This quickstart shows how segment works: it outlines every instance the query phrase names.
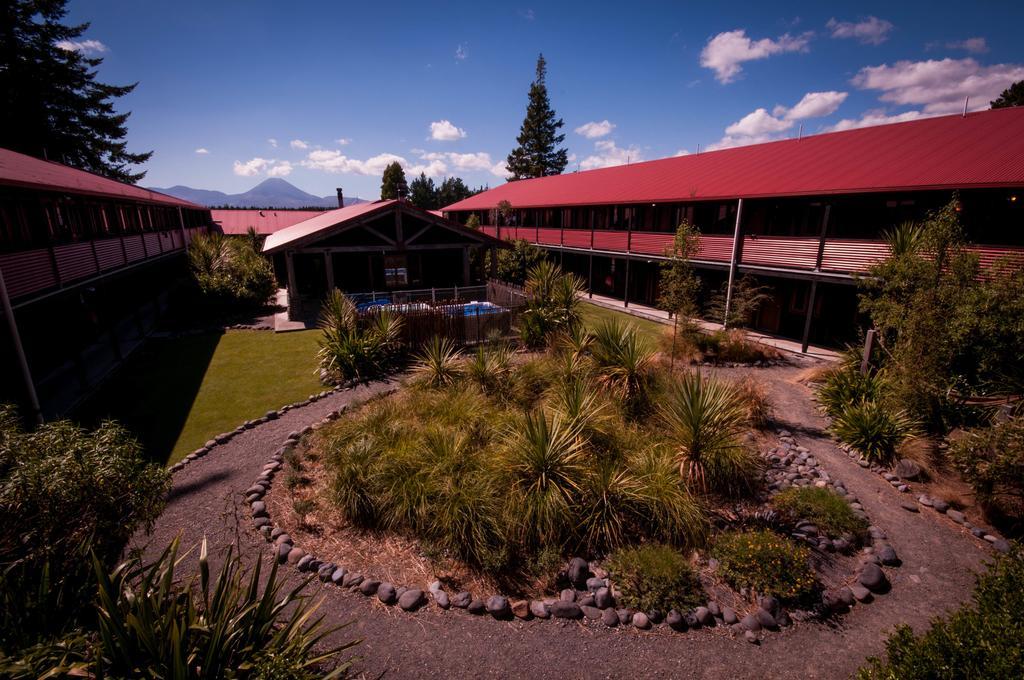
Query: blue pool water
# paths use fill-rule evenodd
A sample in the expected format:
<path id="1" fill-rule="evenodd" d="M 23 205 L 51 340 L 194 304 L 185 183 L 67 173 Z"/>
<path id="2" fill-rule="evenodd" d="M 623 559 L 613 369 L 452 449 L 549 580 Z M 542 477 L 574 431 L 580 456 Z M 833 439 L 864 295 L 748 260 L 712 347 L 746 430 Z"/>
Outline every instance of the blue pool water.
<path id="1" fill-rule="evenodd" d="M 413 307 L 425 307 L 425 305 L 393 304 L 390 299 L 384 298 L 360 303 L 355 306 L 358 311 L 364 311 L 379 308 L 390 308 L 400 313 L 411 311 Z M 474 302 L 466 303 L 461 305 L 464 316 L 479 316 L 499 313 L 506 310 L 504 308 L 489 302 Z"/>

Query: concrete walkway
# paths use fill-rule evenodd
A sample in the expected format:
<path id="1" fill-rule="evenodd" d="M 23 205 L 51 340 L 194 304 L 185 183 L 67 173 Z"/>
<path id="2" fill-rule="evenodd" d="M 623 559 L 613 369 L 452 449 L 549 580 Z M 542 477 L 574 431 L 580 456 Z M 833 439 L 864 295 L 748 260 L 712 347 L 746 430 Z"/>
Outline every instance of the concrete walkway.
<path id="1" fill-rule="evenodd" d="M 839 353 L 833 350 L 809 345 L 807 352 L 803 352 L 800 342 L 769 335 L 751 330 L 745 330 L 747 336 L 754 341 L 786 352 L 828 361 L 839 359 Z M 591 297 L 585 298 L 590 303 L 664 324 L 671 324 L 672 320 L 666 311 L 632 302 L 627 308 L 622 300 L 595 294 Z M 704 332 L 709 333 L 722 330 L 724 325 L 697 319 L 696 323 Z"/>

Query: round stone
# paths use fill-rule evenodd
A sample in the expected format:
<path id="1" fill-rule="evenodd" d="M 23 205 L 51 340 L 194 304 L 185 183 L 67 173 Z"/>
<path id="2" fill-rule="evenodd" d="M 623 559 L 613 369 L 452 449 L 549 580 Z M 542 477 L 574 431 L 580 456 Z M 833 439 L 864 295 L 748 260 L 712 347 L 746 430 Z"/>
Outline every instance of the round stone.
<path id="1" fill-rule="evenodd" d="M 647 615 L 642 612 L 638 612 L 633 615 L 632 620 L 633 625 L 638 629 L 642 630 L 646 630 L 651 627 L 651 623 Z"/>
<path id="2" fill-rule="evenodd" d="M 444 590 L 439 590 L 435 592 L 434 591 L 433 596 L 436 603 L 441 609 L 446 610 L 451 606 L 451 601 L 448 594 Z"/>
<path id="3" fill-rule="evenodd" d="M 351 588 L 360 585 L 363 580 L 363 576 L 357 573 L 350 573 L 343 576 L 342 586 L 347 588 Z"/>
<path id="4" fill-rule="evenodd" d="M 594 605 L 601 609 L 606 609 L 614 606 L 614 599 L 609 588 L 605 587 L 601 587 L 594 593 Z"/>
<path id="5" fill-rule="evenodd" d="M 379 587 L 381 585 L 379 581 L 371 579 L 367 579 L 362 581 L 359 586 L 359 591 L 366 596 L 372 596 L 376 594 Z"/>
<path id="6" fill-rule="evenodd" d="M 579 605 L 574 602 L 562 600 L 558 600 L 550 606 L 551 615 L 557 618 L 570 619 L 578 619 L 583 615 Z"/>
<path id="7" fill-rule="evenodd" d="M 576 594 L 575 590 L 571 589 L 563 589 L 560 593 L 559 600 L 567 602 L 574 602 L 576 599 Z"/>
<path id="8" fill-rule="evenodd" d="M 289 564 L 294 565 L 298 563 L 301 558 L 305 556 L 305 552 L 301 549 L 297 547 L 292 547 L 288 553 L 286 559 Z"/>
<path id="9" fill-rule="evenodd" d="M 873 592 L 878 592 L 884 589 L 887 583 L 887 580 L 883 571 L 878 565 L 871 563 L 867 563 L 862 568 L 858 578 L 860 584 Z"/>
<path id="10" fill-rule="evenodd" d="M 620 623 L 616 612 L 612 609 L 604 609 L 601 614 L 601 620 L 603 624 L 609 627 L 615 627 Z"/>
<path id="11" fill-rule="evenodd" d="M 529 603 L 525 600 L 515 600 L 510 603 L 512 613 L 516 618 L 524 620 L 530 617 Z"/>
<path id="12" fill-rule="evenodd" d="M 423 591 L 419 589 L 408 589 L 398 598 L 398 604 L 401 609 L 405 611 L 414 611 L 420 607 L 425 600 Z"/>
<path id="13" fill-rule="evenodd" d="M 890 545 L 886 544 L 878 548 L 876 554 L 882 564 L 888 566 L 898 566 L 900 561 L 894 548 Z"/>
<path id="14" fill-rule="evenodd" d="M 467 591 L 461 591 L 454 596 L 451 601 L 452 606 L 459 608 L 467 608 L 472 601 L 472 594 Z"/>
<path id="15" fill-rule="evenodd" d="M 688 627 L 683 616 L 677 610 L 673 609 L 668 612 L 665 620 L 666 624 L 672 629 L 680 632 L 685 631 Z"/>
<path id="16" fill-rule="evenodd" d="M 331 575 L 331 580 L 335 585 L 341 584 L 347 572 L 344 568 L 339 567 L 334 570 Z"/>
<path id="17" fill-rule="evenodd" d="M 377 589 L 377 596 L 380 601 L 385 604 L 388 605 L 394 604 L 398 598 L 395 587 L 389 583 L 385 582 L 380 584 Z"/>
<path id="18" fill-rule="evenodd" d="M 616 615 L 619 620 L 620 624 L 626 625 L 630 623 L 632 619 L 632 614 L 629 610 L 622 608 L 615 610 Z"/>
<path id="19" fill-rule="evenodd" d="M 493 595 L 486 600 L 486 609 L 494 618 L 505 619 L 511 617 L 511 609 L 508 600 L 504 596 L 498 595 Z"/>
<path id="20" fill-rule="evenodd" d="M 487 609 L 486 604 L 484 601 L 477 599 L 472 600 L 466 610 L 471 614 L 476 615 L 481 615 L 485 613 Z"/>
<path id="21" fill-rule="evenodd" d="M 314 560 L 314 556 L 306 554 L 296 563 L 296 568 L 300 571 L 308 571 L 310 563 Z"/>
<path id="22" fill-rule="evenodd" d="M 740 623 L 742 628 L 747 631 L 760 631 L 761 627 L 761 623 L 755 615 L 749 614 L 744 616 Z M 765 610 L 758 609 L 757 612 L 762 612 Z"/>
<path id="23" fill-rule="evenodd" d="M 580 605 L 580 608 L 586 618 L 592 620 L 599 620 L 602 614 L 602 610 L 594 606 Z"/>
<path id="24" fill-rule="evenodd" d="M 576 557 L 570 561 L 567 573 L 568 578 L 574 585 L 581 586 L 585 586 L 589 572 L 589 566 L 586 560 Z"/>
<path id="25" fill-rule="evenodd" d="M 755 612 L 754 616 L 761 628 L 772 630 L 778 628 L 777 623 L 772 613 L 764 609 L 759 608 Z"/>
<path id="26" fill-rule="evenodd" d="M 723 621 L 726 625 L 732 625 L 738 623 L 738 618 L 735 610 L 730 607 L 726 606 L 721 608 L 721 612 Z"/>
<path id="27" fill-rule="evenodd" d="M 543 601 L 537 600 L 530 600 L 529 607 L 530 612 L 534 617 L 542 619 L 547 619 L 550 615 Z"/>
<path id="28" fill-rule="evenodd" d="M 710 627 L 715 625 L 715 618 L 709 608 L 701 606 L 696 608 L 694 611 L 694 615 L 701 625 Z"/>

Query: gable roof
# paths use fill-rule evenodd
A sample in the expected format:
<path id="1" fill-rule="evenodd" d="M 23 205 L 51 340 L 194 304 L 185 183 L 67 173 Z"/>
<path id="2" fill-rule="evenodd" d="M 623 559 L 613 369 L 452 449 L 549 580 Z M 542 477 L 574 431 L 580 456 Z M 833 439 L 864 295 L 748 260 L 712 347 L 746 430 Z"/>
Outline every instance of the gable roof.
<path id="1" fill-rule="evenodd" d="M 298 223 L 320 215 L 326 211 L 320 210 L 268 210 L 246 209 L 211 209 L 212 220 L 220 225 L 222 233 L 230 235 L 241 235 L 247 233 L 250 226 L 255 227 L 257 233 L 261 235 L 268 235 Z"/>
<path id="2" fill-rule="evenodd" d="M 793 196 L 885 191 L 1024 186 L 1024 106 L 913 121 L 803 137 L 595 170 L 510 182 L 443 208 L 447 211 L 492 209 L 505 199 L 515 208 Z"/>
<path id="3" fill-rule="evenodd" d="M 181 207 L 204 209 L 204 207 L 178 198 L 133 185 L 121 182 L 55 162 L 43 160 L 7 149 L 0 149 L 0 185 L 14 186 L 40 190 L 99 196 L 114 199 Z"/>
<path id="4" fill-rule="evenodd" d="M 306 220 L 280 230 L 268 236 L 264 243 L 263 253 L 273 253 L 290 246 L 295 247 L 310 241 L 325 237 L 331 232 L 343 228 L 351 223 L 397 210 L 411 214 L 427 222 L 437 224 L 475 240 L 498 246 L 505 246 L 505 243 L 483 232 L 462 226 L 430 211 L 424 210 L 404 201 L 391 199 L 368 203 L 360 203 L 325 212 Z"/>

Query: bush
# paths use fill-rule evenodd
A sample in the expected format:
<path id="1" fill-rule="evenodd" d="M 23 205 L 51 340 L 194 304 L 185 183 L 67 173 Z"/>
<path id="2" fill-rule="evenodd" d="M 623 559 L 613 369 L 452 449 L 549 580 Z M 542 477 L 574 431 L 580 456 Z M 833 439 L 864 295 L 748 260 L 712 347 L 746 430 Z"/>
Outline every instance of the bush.
<path id="1" fill-rule="evenodd" d="M 772 348 L 750 340 L 744 331 L 737 329 L 729 329 L 717 331 L 704 337 L 703 344 L 703 352 L 719 362 L 748 364 L 773 360 L 779 358 L 779 353 Z"/>
<path id="2" fill-rule="evenodd" d="M 462 377 L 464 370 L 461 360 L 461 353 L 451 339 L 434 336 L 424 345 L 421 353 L 417 356 L 411 372 L 415 380 L 432 388 L 440 388 L 452 386 Z"/>
<path id="3" fill-rule="evenodd" d="M 624 605 L 646 612 L 654 609 L 686 611 L 702 603 L 705 598 L 702 586 L 694 570 L 682 554 L 670 546 L 658 544 L 648 544 L 618 550 L 609 557 L 605 564 L 611 579 L 622 593 L 621 600 Z"/>
<path id="4" fill-rule="evenodd" d="M 833 420 L 832 430 L 840 440 L 848 444 L 870 462 L 880 464 L 890 464 L 895 457 L 898 447 L 916 432 L 915 425 L 904 412 L 891 410 L 878 401 L 863 400 L 849 406 Z"/>
<path id="5" fill-rule="evenodd" d="M 978 578 L 972 604 L 962 607 L 947 618 L 934 618 L 931 629 L 916 637 L 910 626 L 900 625 L 886 642 L 887 660 L 872 658 L 860 671 L 858 677 L 862 680 L 888 679 L 913 680 L 929 680 L 937 678 L 1024 678 L 1024 618 L 1020 615 L 1024 607 L 1024 560 L 1019 546 L 1010 554 L 1002 557 L 984 574 Z"/>
<path id="6" fill-rule="evenodd" d="M 793 521 L 804 520 L 811 522 L 827 535 L 835 537 L 847 533 L 859 535 L 867 529 L 867 522 L 855 514 L 849 504 L 841 497 L 826 489 L 810 487 L 794 488 L 785 489 L 774 497 L 773 502 L 777 509 Z"/>
<path id="7" fill-rule="evenodd" d="M 762 430 L 769 427 L 773 418 L 773 408 L 764 385 L 760 383 L 753 378 L 748 376 L 734 384 L 737 393 L 745 408 L 749 425 L 757 429 Z"/>
<path id="8" fill-rule="evenodd" d="M 617 318 L 604 320 L 595 330 L 591 351 L 599 381 L 622 405 L 626 413 L 634 416 L 647 409 L 649 392 L 653 381 L 654 350 L 633 324 L 625 323 Z"/>
<path id="9" fill-rule="evenodd" d="M 492 253 L 490 257 L 497 257 L 497 274 L 499 279 L 520 286 L 525 284 L 530 270 L 546 258 L 544 250 L 524 239 L 518 239 L 511 241 L 512 248 L 498 249 Z"/>
<path id="10" fill-rule="evenodd" d="M 1016 416 L 1002 422 L 996 422 L 990 427 L 971 430 L 952 445 L 949 455 L 952 462 L 975 491 L 976 497 L 992 521 L 1012 524 L 1012 528 L 1019 531 L 1024 520 L 1024 416 Z"/>
<path id="11" fill-rule="evenodd" d="M 94 431 L 86 431 L 65 420 L 42 425 L 30 433 L 21 430 L 15 409 L 5 406 L 0 407 L 0 517 L 0 619 L 0 648 L 6 650 L 33 642 L 40 636 L 59 632 L 79 614 L 90 598 L 88 555 L 94 553 L 104 562 L 115 559 L 137 528 L 151 524 L 161 512 L 170 483 L 169 474 L 160 466 L 146 461 L 137 440 L 115 423 L 104 423 Z"/>
<path id="12" fill-rule="evenodd" d="M 319 324 L 322 334 L 319 344 L 318 356 L 321 374 L 331 381 L 338 382 L 367 379 L 383 375 L 397 365 L 402 353 L 402 338 L 403 318 L 396 313 L 386 310 L 380 310 L 360 318 L 352 301 L 339 290 L 333 289 L 326 297 L 321 309 Z"/>
<path id="13" fill-rule="evenodd" d="M 866 374 L 861 373 L 857 364 L 837 367 L 827 373 L 824 382 L 817 388 L 816 398 L 828 415 L 834 418 L 841 414 L 849 407 L 860 403 L 865 400 L 879 402 L 884 394 L 884 377 L 882 373 L 872 371 Z"/>
<path id="14" fill-rule="evenodd" d="M 201 293 L 212 301 L 220 303 L 251 305 L 264 305 L 274 293 L 277 287 L 272 265 L 257 249 L 258 243 L 251 238 L 232 238 L 215 233 L 197 235 L 189 245 L 189 259 L 193 277 Z"/>
<path id="15" fill-rule="evenodd" d="M 690 484 L 704 492 L 710 491 L 728 494 L 748 493 L 758 486 L 761 467 L 759 459 L 740 442 L 747 419 L 747 411 L 740 396 L 731 384 L 693 372 L 672 383 L 660 403 L 660 415 L 677 450 L 680 473 L 685 475 Z"/>
<path id="16" fill-rule="evenodd" d="M 565 273 L 555 264 L 547 260 L 541 260 L 529 270 L 525 285 L 529 300 L 520 315 L 519 326 L 520 338 L 525 346 L 535 348 L 547 346 L 563 332 L 580 323 L 579 296 L 583 289 L 582 281 L 575 275 Z"/>
<path id="17" fill-rule="evenodd" d="M 725 581 L 736 589 L 749 588 L 757 595 L 775 597 L 788 600 L 799 600 L 811 594 L 817 587 L 814 571 L 810 563 L 810 553 L 807 548 L 767 530 L 724 533 L 715 543 L 710 554 L 720 561 L 719 573 Z"/>

